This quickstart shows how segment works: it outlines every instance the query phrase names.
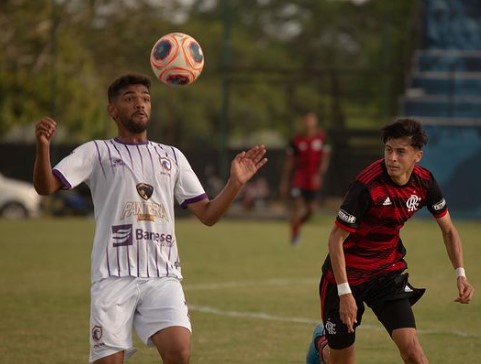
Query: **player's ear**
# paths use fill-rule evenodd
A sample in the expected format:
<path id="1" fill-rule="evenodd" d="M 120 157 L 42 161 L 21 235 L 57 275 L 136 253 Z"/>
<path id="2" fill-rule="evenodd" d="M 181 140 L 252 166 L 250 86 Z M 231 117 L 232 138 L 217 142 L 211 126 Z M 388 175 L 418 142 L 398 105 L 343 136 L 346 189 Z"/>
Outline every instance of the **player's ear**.
<path id="1" fill-rule="evenodd" d="M 108 114 L 112 117 L 112 119 L 116 120 L 117 116 L 117 110 L 115 106 L 113 104 L 109 103 L 107 106 L 107 110 Z"/>
<path id="2" fill-rule="evenodd" d="M 422 160 L 423 155 L 423 151 L 422 150 L 418 150 L 420 151 L 417 151 L 415 159 L 415 162 L 418 163 Z"/>

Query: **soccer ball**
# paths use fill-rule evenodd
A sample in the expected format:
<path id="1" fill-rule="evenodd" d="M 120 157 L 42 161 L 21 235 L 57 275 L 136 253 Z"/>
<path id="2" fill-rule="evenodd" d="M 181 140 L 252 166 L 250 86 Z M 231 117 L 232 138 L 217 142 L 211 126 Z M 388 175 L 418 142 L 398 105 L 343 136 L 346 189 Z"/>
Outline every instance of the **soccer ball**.
<path id="1" fill-rule="evenodd" d="M 150 62 L 153 72 L 159 80 L 168 85 L 175 86 L 188 85 L 195 81 L 202 71 L 204 64 L 204 56 L 201 48 L 198 42 L 192 36 L 182 33 L 177 32 L 167 34 L 158 39 L 151 50 L 150 58 Z"/>

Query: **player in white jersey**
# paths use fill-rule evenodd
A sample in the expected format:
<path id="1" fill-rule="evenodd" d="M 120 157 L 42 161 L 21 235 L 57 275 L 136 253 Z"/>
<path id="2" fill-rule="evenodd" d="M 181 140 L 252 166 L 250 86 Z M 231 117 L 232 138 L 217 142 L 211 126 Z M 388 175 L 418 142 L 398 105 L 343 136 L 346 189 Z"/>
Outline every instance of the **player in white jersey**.
<path id="1" fill-rule="evenodd" d="M 37 148 L 34 169 L 34 184 L 38 194 L 47 195 L 61 189 L 71 189 L 84 182 L 90 187 L 94 208 L 96 227 L 91 259 L 91 275 L 90 362 L 100 364 L 120 364 L 135 352 L 132 344 L 132 326 L 146 344 L 156 346 L 164 364 L 189 364 L 191 352 L 191 327 L 184 295 L 180 282 L 182 278 L 175 231 L 174 200 L 189 210 L 203 223 L 210 226 L 216 223 L 227 210 L 242 187 L 266 162 L 264 146 L 260 145 L 237 155 L 231 163 L 230 176 L 224 188 L 214 199 L 210 200 L 186 158 L 177 148 L 147 140 L 146 130 L 151 118 L 150 79 L 144 75 L 128 74 L 120 77 L 111 84 L 108 91 L 108 113 L 117 124 L 118 134 L 114 139 L 91 141 L 81 145 L 52 168 L 50 160 L 50 143 L 56 128 L 56 122 L 47 116 L 36 123 Z"/>

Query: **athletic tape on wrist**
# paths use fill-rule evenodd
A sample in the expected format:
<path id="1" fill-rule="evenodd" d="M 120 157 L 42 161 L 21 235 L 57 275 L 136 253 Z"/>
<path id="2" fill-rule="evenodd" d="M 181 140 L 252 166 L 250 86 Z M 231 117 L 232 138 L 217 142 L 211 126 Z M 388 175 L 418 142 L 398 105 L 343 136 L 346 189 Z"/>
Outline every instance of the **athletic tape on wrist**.
<path id="1" fill-rule="evenodd" d="M 456 276 L 457 278 L 462 277 L 466 277 L 465 270 L 465 269 L 461 267 L 457 267 L 455 271 L 456 271 Z"/>
<path id="2" fill-rule="evenodd" d="M 346 282 L 347 283 L 342 283 L 337 285 L 338 295 L 339 296 L 348 294 L 352 293 L 350 287 L 348 283 Z"/>

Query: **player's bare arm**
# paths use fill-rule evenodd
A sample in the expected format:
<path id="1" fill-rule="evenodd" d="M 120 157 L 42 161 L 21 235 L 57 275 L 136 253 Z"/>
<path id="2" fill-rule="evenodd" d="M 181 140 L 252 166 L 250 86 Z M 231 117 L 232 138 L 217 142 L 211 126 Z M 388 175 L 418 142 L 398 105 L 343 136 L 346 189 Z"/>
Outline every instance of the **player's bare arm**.
<path id="1" fill-rule="evenodd" d="M 231 163 L 230 176 L 226 184 L 219 194 L 212 200 L 205 199 L 189 205 L 189 210 L 204 224 L 210 226 L 214 225 L 223 215 L 228 209 L 239 192 L 246 182 L 250 180 L 267 161 L 265 157 L 266 150 L 263 145 L 257 145 L 246 152 L 244 151 L 236 155 Z"/>
<path id="2" fill-rule="evenodd" d="M 34 164 L 33 179 L 34 186 L 37 192 L 41 195 L 48 195 L 60 189 L 61 185 L 60 181 L 53 175 L 50 158 L 50 142 L 56 130 L 56 122 L 52 118 L 46 117 L 37 122 L 35 132 L 37 142 L 36 147 L 36 156 Z"/>
<path id="3" fill-rule="evenodd" d="M 335 225 L 331 231 L 329 238 L 328 245 L 329 254 L 332 268 L 337 284 L 348 283 L 343 246 L 344 241 L 348 237 L 349 232 Z M 357 306 L 353 295 L 349 293 L 347 294 L 342 294 L 339 296 L 340 302 L 339 311 L 341 320 L 348 328 L 348 332 L 354 332 L 354 324 L 356 323 L 357 311 Z"/>
<path id="4" fill-rule="evenodd" d="M 330 154 L 331 156 L 330 147 L 326 145 L 323 149 L 323 156 L 320 161 L 318 172 L 314 177 L 318 179 L 313 183 L 319 187 L 317 188 L 322 188 L 322 187 L 324 183 L 324 177 L 329 167 L 330 161 Z"/>
<path id="5" fill-rule="evenodd" d="M 448 212 L 445 216 L 437 219 L 437 222 L 441 230 L 448 256 L 452 264 L 453 268 L 464 268 L 462 244 L 460 236 Z M 474 288 L 468 281 L 465 275 L 462 274 L 457 277 L 458 296 L 454 301 L 464 304 L 470 303 L 474 293 Z"/>

